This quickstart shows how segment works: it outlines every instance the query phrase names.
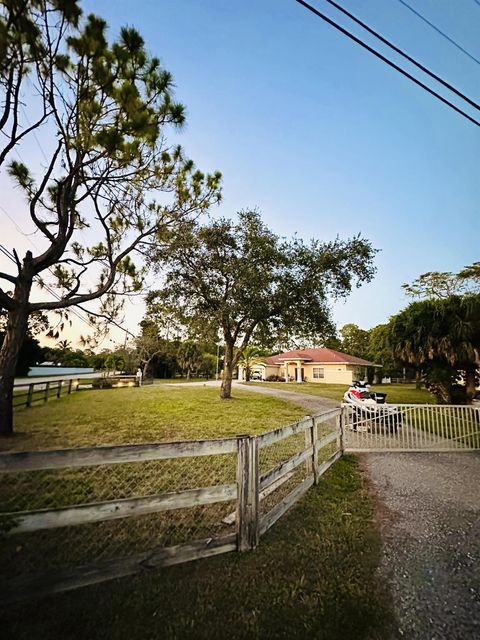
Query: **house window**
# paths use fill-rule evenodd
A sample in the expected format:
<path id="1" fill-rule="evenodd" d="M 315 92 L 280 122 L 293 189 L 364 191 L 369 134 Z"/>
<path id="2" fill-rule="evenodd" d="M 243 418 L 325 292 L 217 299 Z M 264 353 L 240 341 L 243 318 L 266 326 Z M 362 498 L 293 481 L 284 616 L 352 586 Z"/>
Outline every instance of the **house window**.
<path id="1" fill-rule="evenodd" d="M 313 379 L 324 379 L 324 368 L 318 368 L 314 367 L 313 370 Z"/>

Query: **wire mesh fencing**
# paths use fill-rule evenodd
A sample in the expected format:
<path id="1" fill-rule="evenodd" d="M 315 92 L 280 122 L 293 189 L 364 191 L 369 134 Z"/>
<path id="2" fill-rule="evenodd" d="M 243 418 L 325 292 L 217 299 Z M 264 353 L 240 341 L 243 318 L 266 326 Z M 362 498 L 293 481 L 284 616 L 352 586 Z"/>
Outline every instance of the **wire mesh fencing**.
<path id="1" fill-rule="evenodd" d="M 342 443 L 341 430 L 341 409 L 334 410 L 312 417 L 307 416 L 302 420 L 283 429 L 270 432 L 259 437 L 259 502 L 260 532 L 264 533 L 305 491 L 318 481 L 319 477 L 335 460 L 341 452 Z"/>
<path id="2" fill-rule="evenodd" d="M 236 509 L 236 439 L 152 445 L 139 445 L 1 455 L 0 465 L 0 557 L 2 590 L 17 583 L 20 590 L 28 589 L 30 578 L 38 584 L 41 576 L 78 567 L 92 567 L 101 576 L 103 563 L 144 554 L 143 561 L 160 549 L 180 547 L 193 542 L 218 538 L 235 533 L 234 522 L 226 518 Z"/>
<path id="3" fill-rule="evenodd" d="M 378 413 L 369 413 L 343 406 L 260 435 L 221 439 L 0 454 L 0 596 L 4 602 L 70 589 L 159 567 L 232 551 L 254 548 L 263 534 L 295 503 L 345 451 L 391 451 L 446 450 L 467 451 L 480 448 L 480 409 L 473 407 L 426 405 L 385 405 Z"/>

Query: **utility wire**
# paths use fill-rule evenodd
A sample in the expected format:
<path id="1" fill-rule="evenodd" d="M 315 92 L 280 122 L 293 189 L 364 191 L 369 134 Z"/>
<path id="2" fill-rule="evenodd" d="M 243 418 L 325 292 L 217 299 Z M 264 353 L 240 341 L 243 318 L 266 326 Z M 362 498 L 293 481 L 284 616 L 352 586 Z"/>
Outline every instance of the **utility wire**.
<path id="1" fill-rule="evenodd" d="M 363 28 L 392 49 L 397 53 L 417 67 L 451 91 L 474 107 L 475 109 L 480 110 L 480 104 L 475 102 L 460 91 L 427 68 L 377 32 L 333 0 L 326 0 L 326 2 L 333 6 Z"/>
<path id="2" fill-rule="evenodd" d="M 424 83 L 419 80 L 392 61 L 364 42 L 346 29 L 341 26 L 311 5 L 303 0 L 294 0 L 298 3 L 345 35 L 397 71 L 425 90 L 429 93 L 480 128 L 480 122 L 458 107 L 450 101 Z"/>
<path id="3" fill-rule="evenodd" d="M 95 325 L 87 318 L 83 316 L 74 308 L 69 308 L 70 313 L 71 313 L 90 327 L 95 329 Z M 0 252 L 2 253 L 14 263 L 16 264 L 16 261 L 13 253 L 12 253 L 4 246 L 0 242 Z M 42 287 L 48 291 L 56 300 L 61 300 L 61 296 L 60 296 L 50 287 L 44 283 L 42 283 Z M 130 336 L 135 337 L 133 333 L 130 330 L 126 329 L 112 319 L 110 322 L 123 331 Z M 90 313 L 82 307 L 80 307 L 86 314 Z"/>
<path id="4" fill-rule="evenodd" d="M 0 244 L 0 251 L 8 258 L 14 263 L 17 264 L 14 256 L 7 248 Z M 93 326 L 89 321 L 89 320 L 82 316 L 75 308 L 70 309 L 71 313 L 81 320 L 86 324 L 92 327 Z M 57 293 L 44 283 L 42 283 L 42 287 L 56 299 L 60 300 L 61 298 Z M 38 282 L 38 276 L 37 279 Z"/>
<path id="5" fill-rule="evenodd" d="M 40 251 L 31 238 L 29 238 L 28 234 L 24 233 L 17 223 L 4 207 L 0 205 L 0 210 L 7 216 L 17 229 L 23 236 L 27 238 L 34 248 L 38 251 Z M 13 254 L 6 248 L 0 244 L 0 251 L 16 264 L 16 261 Z M 83 317 L 77 310 L 71 309 L 72 314 L 75 315 L 84 322 L 91 325 L 88 320 Z M 61 298 L 52 290 L 47 285 L 43 284 L 43 287 L 54 297 L 58 300 Z M 54 275 L 50 267 L 49 271 Z"/>
<path id="6" fill-rule="evenodd" d="M 0 209 L 10 220 L 14 225 L 20 234 L 27 238 L 34 248 L 38 251 L 40 250 L 31 239 L 28 234 L 23 231 L 4 207 L 0 205 Z M 92 327 L 93 326 L 88 319 L 85 319 L 76 309 L 72 308 L 71 313 L 81 320 L 87 324 Z M 4 255 L 5 255 L 16 263 L 13 254 L 10 255 L 7 249 L 0 244 L 0 249 Z M 54 297 L 58 300 L 60 300 L 60 298 L 56 292 L 51 289 L 48 285 L 43 284 L 43 287 Z M 48 270 L 54 275 L 52 270 L 50 267 Z"/>
<path id="7" fill-rule="evenodd" d="M 398 1 L 438 33 L 446 39 L 453 45 L 467 56 L 476 63 L 480 65 L 480 60 L 471 54 L 454 40 L 441 30 L 437 26 L 431 22 L 410 5 L 404 0 L 398 0 Z M 480 0 L 474 0 L 479 6 L 480 4 Z"/>

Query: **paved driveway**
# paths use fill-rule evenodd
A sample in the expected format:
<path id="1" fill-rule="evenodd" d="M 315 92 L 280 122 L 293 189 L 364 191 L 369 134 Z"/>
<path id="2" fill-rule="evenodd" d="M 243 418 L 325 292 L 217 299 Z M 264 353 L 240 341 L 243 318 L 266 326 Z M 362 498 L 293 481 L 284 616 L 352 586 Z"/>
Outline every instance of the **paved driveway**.
<path id="1" fill-rule="evenodd" d="M 480 636 L 480 453 L 438 453 L 379 454 L 372 453 L 360 456 L 377 496 L 384 545 L 381 571 L 391 585 L 397 615 L 399 636 L 413 640 L 478 640 Z"/>

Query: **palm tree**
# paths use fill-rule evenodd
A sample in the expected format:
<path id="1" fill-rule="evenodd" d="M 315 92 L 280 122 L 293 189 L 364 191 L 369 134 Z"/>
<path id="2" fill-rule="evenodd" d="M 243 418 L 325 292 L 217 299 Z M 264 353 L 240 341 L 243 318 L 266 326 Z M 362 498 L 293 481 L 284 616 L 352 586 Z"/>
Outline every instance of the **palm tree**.
<path id="1" fill-rule="evenodd" d="M 478 377 L 477 373 L 480 360 L 480 294 L 469 294 L 462 296 L 451 296 L 445 299 L 420 301 L 411 304 L 399 314 L 390 320 L 390 341 L 396 355 L 404 361 L 419 367 L 428 375 L 439 374 L 444 362 L 444 373 L 449 369 L 463 374 L 468 397 L 473 397 Z M 451 379 L 451 376 L 441 376 L 440 388 L 448 386 L 447 379 Z M 441 396 L 449 401 L 450 396 L 446 389 L 442 389 Z"/>
<path id="2" fill-rule="evenodd" d="M 245 378 L 248 383 L 250 381 L 251 371 L 252 366 L 260 362 L 261 360 L 262 353 L 261 349 L 255 346 L 247 346 L 242 350 L 240 358 L 238 362 L 240 366 L 244 367 L 245 371 Z"/>

